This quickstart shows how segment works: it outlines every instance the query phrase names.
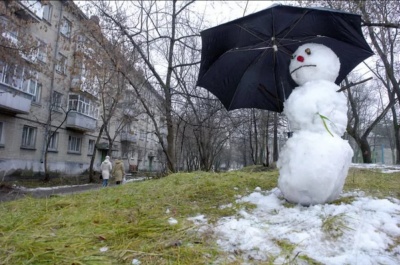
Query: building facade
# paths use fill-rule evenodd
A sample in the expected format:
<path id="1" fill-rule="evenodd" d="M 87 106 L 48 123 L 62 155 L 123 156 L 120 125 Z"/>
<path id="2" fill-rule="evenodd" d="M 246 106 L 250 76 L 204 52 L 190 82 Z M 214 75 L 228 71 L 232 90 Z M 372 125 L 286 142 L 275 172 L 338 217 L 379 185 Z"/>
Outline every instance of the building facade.
<path id="1" fill-rule="evenodd" d="M 76 175 L 87 171 L 92 155 L 97 154 L 93 169 L 98 170 L 101 162 L 107 153 L 114 157 L 123 157 L 127 171 L 147 170 L 156 171 L 161 169 L 158 140 L 151 132 L 151 126 L 144 114 L 119 130 L 114 121 L 110 122 L 109 131 L 118 134 L 111 148 L 104 136 L 96 143 L 102 121 L 100 117 L 102 113 L 99 90 L 95 82 L 85 82 L 86 72 L 78 55 L 92 52 L 85 46 L 79 31 L 89 18 L 71 1 L 38 1 L 26 0 L 24 1 L 1 1 L 2 10 L 9 10 L 18 19 L 24 21 L 23 26 L 16 26 L 13 20 L 8 17 L 5 11 L 0 17 L 3 26 L 0 37 L 4 43 L 18 47 L 21 42 L 29 40 L 35 47 L 28 52 L 20 52 L 23 61 L 0 57 L 0 178 L 11 176 L 35 176 L 44 172 L 43 163 L 46 155 L 48 168 L 53 174 Z M 129 115 L 129 109 L 120 109 L 117 115 Z M 129 108 L 137 108 L 131 104 Z"/>

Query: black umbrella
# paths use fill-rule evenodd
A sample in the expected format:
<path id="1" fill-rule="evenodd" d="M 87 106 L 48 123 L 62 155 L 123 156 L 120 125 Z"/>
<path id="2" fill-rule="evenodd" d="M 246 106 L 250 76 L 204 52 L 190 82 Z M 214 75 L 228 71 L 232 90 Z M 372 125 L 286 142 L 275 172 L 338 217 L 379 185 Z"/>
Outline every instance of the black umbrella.
<path id="1" fill-rule="evenodd" d="M 214 94 L 228 110 L 243 108 L 255 108 L 281 112 L 283 108 L 283 103 L 288 97 L 293 89 L 297 86 L 290 76 L 289 65 L 292 54 L 299 46 L 305 43 L 316 43 L 323 44 L 331 48 L 340 59 L 341 65 L 340 73 L 335 83 L 339 84 L 359 63 L 373 54 L 361 31 L 361 19 L 360 15 L 323 8 L 303 8 L 291 6 L 277 5 L 247 16 L 206 30 L 201 32 L 202 42 L 202 54 L 200 70 L 197 85 L 205 88 Z"/>

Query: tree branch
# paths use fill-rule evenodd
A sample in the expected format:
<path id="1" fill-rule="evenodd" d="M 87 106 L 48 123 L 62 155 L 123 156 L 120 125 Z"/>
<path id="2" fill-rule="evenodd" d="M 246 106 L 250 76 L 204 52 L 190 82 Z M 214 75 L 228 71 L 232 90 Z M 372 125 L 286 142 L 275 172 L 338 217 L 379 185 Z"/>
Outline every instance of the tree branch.
<path id="1" fill-rule="evenodd" d="M 368 78 L 363 80 L 355 83 L 351 82 L 345 86 L 343 86 L 336 92 L 341 92 L 352 87 L 363 83 L 373 79 L 374 78 L 370 77 Z"/>
<path id="2" fill-rule="evenodd" d="M 368 22 L 363 20 L 361 24 L 361 26 L 372 27 L 377 27 L 394 28 L 400 28 L 400 23 L 378 23 Z"/>

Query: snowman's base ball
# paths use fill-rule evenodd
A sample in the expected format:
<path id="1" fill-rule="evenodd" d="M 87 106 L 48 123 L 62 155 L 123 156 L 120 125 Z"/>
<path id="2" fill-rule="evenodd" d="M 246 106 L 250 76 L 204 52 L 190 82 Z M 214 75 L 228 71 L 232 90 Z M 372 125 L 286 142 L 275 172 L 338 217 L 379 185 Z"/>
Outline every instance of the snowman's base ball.
<path id="1" fill-rule="evenodd" d="M 289 139 L 281 152 L 277 164 L 280 174 L 278 181 L 278 186 L 287 201 L 305 206 L 325 203 L 330 202 L 338 198 L 343 188 L 351 162 L 353 152 L 348 142 L 336 135 L 333 138 L 327 131 L 321 132 L 316 132 L 300 131 L 294 133 L 293 137 Z"/>

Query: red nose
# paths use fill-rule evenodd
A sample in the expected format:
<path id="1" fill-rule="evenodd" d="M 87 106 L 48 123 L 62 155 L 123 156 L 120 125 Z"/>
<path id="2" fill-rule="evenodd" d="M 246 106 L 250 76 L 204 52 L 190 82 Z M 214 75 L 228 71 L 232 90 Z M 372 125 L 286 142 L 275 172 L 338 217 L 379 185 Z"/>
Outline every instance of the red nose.
<path id="1" fill-rule="evenodd" d="M 297 59 L 299 62 L 303 62 L 304 61 L 304 57 L 299 55 L 298 57 L 297 55 Z"/>

